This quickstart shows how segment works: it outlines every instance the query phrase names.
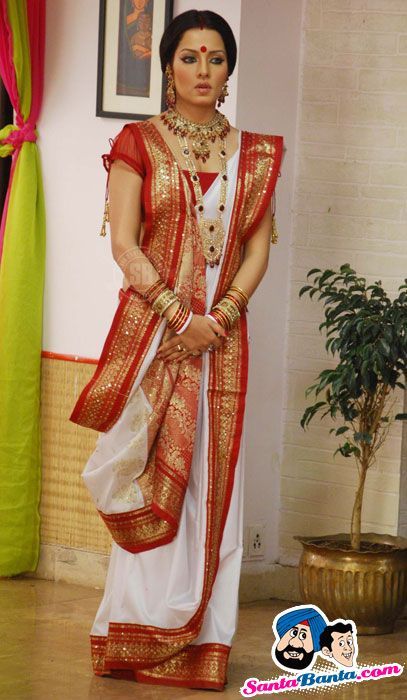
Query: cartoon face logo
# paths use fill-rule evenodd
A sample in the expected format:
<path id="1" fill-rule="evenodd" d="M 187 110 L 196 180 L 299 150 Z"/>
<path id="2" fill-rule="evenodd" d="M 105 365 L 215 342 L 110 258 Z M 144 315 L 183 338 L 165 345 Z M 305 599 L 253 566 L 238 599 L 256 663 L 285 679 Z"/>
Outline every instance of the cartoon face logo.
<path id="1" fill-rule="evenodd" d="M 309 665 L 313 659 L 314 653 L 312 638 L 308 624 L 308 621 L 304 620 L 290 629 L 283 635 L 278 644 L 275 651 L 276 656 L 282 665 L 294 669 L 303 669 Z"/>
<path id="2" fill-rule="evenodd" d="M 277 616 L 273 623 L 273 630 L 276 640 L 273 645 L 271 653 L 274 661 L 279 667 L 285 670 L 304 670 L 311 666 L 316 652 L 320 651 L 320 637 L 323 631 L 327 627 L 328 621 L 320 610 L 314 606 L 295 606 Z"/>
<path id="3" fill-rule="evenodd" d="M 357 654 L 358 650 L 357 646 L 356 631 L 352 621 L 336 620 L 325 628 L 321 634 L 320 639 L 321 653 L 335 662 L 337 665 L 351 667 L 356 663 Z"/>

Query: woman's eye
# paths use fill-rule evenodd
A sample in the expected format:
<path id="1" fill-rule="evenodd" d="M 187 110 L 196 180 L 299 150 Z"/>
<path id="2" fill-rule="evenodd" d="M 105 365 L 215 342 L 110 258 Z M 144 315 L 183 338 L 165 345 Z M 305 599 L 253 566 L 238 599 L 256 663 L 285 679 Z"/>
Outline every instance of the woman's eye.
<path id="1" fill-rule="evenodd" d="M 186 56 L 181 58 L 181 60 L 186 63 L 190 63 L 195 62 L 197 60 L 195 56 Z M 214 57 L 209 61 L 216 64 L 214 65 L 221 65 L 224 61 L 224 59 L 220 57 Z"/>

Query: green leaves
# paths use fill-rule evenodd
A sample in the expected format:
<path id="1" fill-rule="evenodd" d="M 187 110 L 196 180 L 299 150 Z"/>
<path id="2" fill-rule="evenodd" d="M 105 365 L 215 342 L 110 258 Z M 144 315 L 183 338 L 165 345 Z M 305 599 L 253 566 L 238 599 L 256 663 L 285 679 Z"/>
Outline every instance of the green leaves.
<path id="1" fill-rule="evenodd" d="M 307 273 L 307 278 L 314 276 L 313 284 L 308 284 L 301 288 L 299 295 L 309 294 L 310 298 L 319 293 L 319 300 L 324 300 L 324 308 L 325 320 L 319 326 L 319 330 L 325 329 L 327 337 L 325 348 L 332 356 L 338 355 L 341 363 L 347 366 L 347 371 L 340 375 L 354 397 L 358 397 L 363 389 L 372 394 L 381 383 L 389 384 L 393 389 L 407 374 L 407 303 L 406 284 L 400 285 L 398 297 L 391 302 L 382 286 L 381 279 L 367 286 L 365 278 L 358 276 L 347 262 L 341 266 L 339 272 L 329 269 L 323 271 L 315 267 Z"/>
<path id="2" fill-rule="evenodd" d="M 354 455 L 358 457 L 359 457 L 361 453 L 359 448 L 352 444 L 348 442 L 345 443 L 345 444 L 341 446 L 334 452 L 334 456 L 339 452 L 345 457 L 350 457 Z"/>
<path id="3" fill-rule="evenodd" d="M 371 445 L 373 437 L 370 433 L 356 432 L 354 434 L 354 440 L 357 442 L 363 442 Z"/>
<path id="4" fill-rule="evenodd" d="M 347 457 L 353 455 L 358 459 L 371 460 L 377 444 L 380 431 L 387 430 L 392 420 L 407 420 L 407 414 L 401 412 L 391 419 L 383 415 L 388 396 L 396 387 L 404 389 L 407 375 L 407 277 L 398 290 L 399 294 L 392 300 L 388 297 L 380 279 L 368 285 L 365 278 L 359 277 L 349 263 L 344 263 L 338 270 L 313 268 L 307 274 L 308 283 L 299 290 L 299 297 L 308 294 L 311 299 L 316 295 L 323 304 L 325 320 L 319 324 L 319 331 L 325 330 L 327 338 L 325 345 L 327 353 L 338 359 L 336 367 L 321 371 L 314 384 L 305 389 L 305 396 L 313 395 L 316 399 L 325 389 L 326 401 L 318 401 L 305 409 L 300 424 L 305 429 L 317 413 L 321 412 L 321 418 L 328 414 L 333 418 L 340 415 L 346 424 L 330 431 L 340 436 L 349 431 L 347 441 L 335 451 Z"/>
<path id="5" fill-rule="evenodd" d="M 349 430 L 349 426 L 341 426 L 341 427 L 337 429 L 334 428 L 330 429 L 329 433 L 335 432 L 335 435 L 340 435 Z"/>
<path id="6" fill-rule="evenodd" d="M 320 401 L 305 410 L 304 414 L 300 422 L 301 426 L 305 429 L 305 428 L 313 417 L 321 407 L 326 405 L 326 401 Z"/>

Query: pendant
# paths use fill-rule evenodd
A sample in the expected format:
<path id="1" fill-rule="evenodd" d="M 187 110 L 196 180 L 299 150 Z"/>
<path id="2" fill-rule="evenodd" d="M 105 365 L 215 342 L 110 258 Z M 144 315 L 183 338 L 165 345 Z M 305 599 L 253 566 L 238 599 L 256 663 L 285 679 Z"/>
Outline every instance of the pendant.
<path id="1" fill-rule="evenodd" d="M 203 246 L 203 250 L 206 261 L 212 267 L 219 264 L 222 252 L 225 234 L 221 219 L 206 219 L 202 218 L 199 222 Z"/>

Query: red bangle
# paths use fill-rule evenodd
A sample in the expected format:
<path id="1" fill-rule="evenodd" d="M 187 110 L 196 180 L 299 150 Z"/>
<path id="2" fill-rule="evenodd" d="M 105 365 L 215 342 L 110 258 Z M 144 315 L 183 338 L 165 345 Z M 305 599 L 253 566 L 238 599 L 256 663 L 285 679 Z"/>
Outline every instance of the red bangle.
<path id="1" fill-rule="evenodd" d="M 189 310 L 181 303 L 176 311 L 167 323 L 168 327 L 176 332 L 184 325 L 189 315 Z"/>

